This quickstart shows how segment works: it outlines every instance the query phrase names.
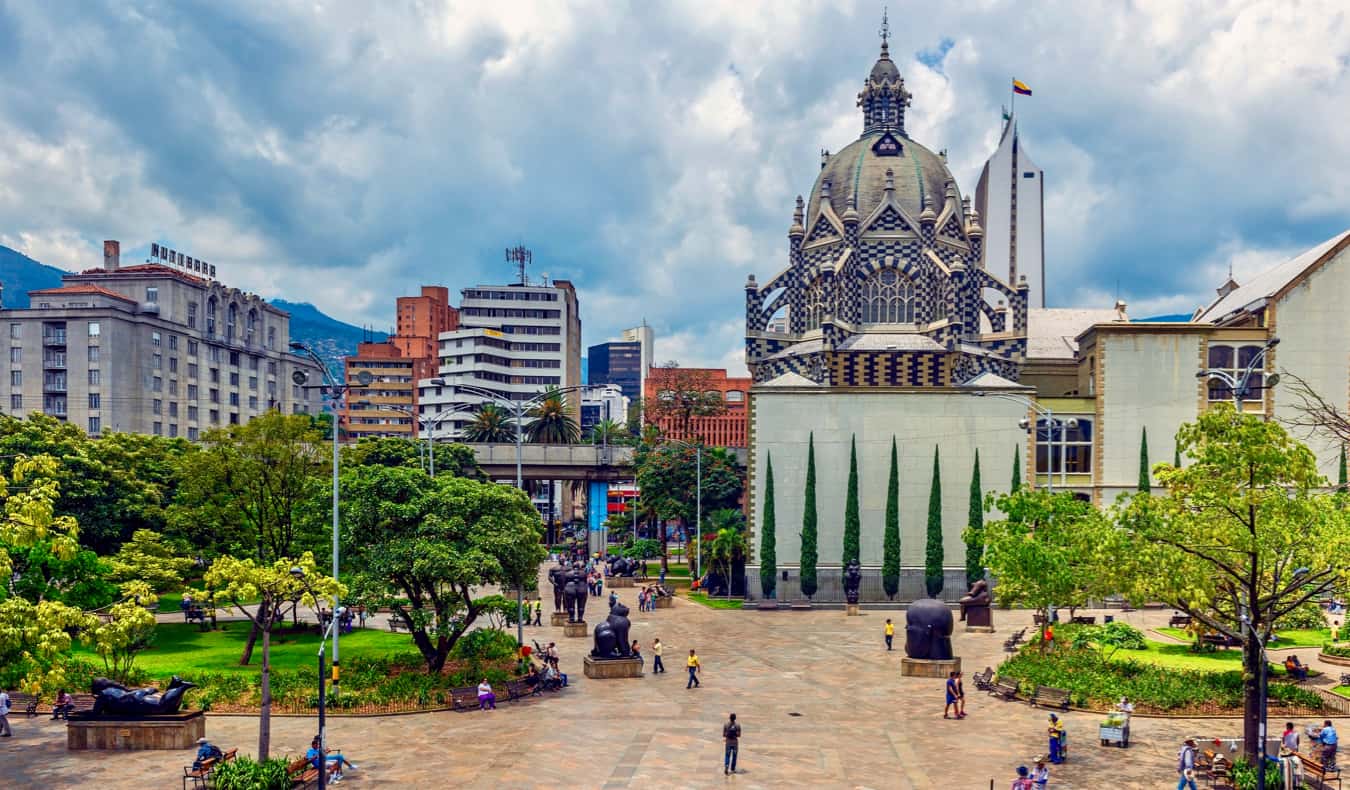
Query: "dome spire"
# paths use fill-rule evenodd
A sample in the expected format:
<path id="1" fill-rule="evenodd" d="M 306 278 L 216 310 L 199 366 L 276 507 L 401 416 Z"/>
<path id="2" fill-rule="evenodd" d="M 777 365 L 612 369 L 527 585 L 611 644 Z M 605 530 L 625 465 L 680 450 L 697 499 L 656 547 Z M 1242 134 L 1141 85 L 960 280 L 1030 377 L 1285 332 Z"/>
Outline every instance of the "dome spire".
<path id="1" fill-rule="evenodd" d="M 883 14 L 882 25 L 879 31 L 879 35 L 882 41 L 880 55 L 881 59 L 889 59 L 888 46 L 889 33 L 888 14 L 888 8 L 883 6 Z"/>
<path id="2" fill-rule="evenodd" d="M 910 101 L 910 94 L 904 89 L 904 82 L 896 65 L 889 55 L 889 30 L 888 13 L 883 11 L 882 25 L 878 33 L 881 39 L 880 54 L 864 83 L 863 91 L 858 95 L 858 106 L 862 109 L 864 117 L 864 135 L 890 130 L 904 136 L 904 112 Z"/>

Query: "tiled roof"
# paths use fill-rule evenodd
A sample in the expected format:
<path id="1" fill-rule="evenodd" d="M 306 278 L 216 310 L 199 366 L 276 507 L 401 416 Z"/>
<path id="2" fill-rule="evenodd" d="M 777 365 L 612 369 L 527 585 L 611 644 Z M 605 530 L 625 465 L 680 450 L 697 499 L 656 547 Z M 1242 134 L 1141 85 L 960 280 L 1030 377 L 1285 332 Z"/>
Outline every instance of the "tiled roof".
<path id="1" fill-rule="evenodd" d="M 1120 317 L 1114 309 L 1030 308 L 1027 312 L 1028 323 L 1026 356 L 1030 359 L 1072 359 L 1077 351 L 1076 337 L 1094 324 L 1118 322 Z"/>
<path id="2" fill-rule="evenodd" d="M 209 280 L 188 273 L 162 264 L 147 263 L 129 266 L 124 266 L 112 271 L 100 267 L 83 271 L 80 276 L 93 275 L 106 275 L 117 276 L 125 274 L 143 274 L 159 276 L 168 276 L 188 282 L 203 285 L 209 284 Z"/>
<path id="3" fill-rule="evenodd" d="M 57 288 L 35 290 L 29 292 L 29 296 L 72 295 L 100 295 L 125 301 L 136 305 L 136 300 L 126 295 L 92 284 L 85 283 L 64 286 Z"/>
<path id="4" fill-rule="evenodd" d="M 1219 320 L 1247 306 L 1273 296 L 1299 277 L 1307 270 L 1319 264 L 1322 258 L 1344 241 L 1350 238 L 1350 231 L 1345 231 L 1296 257 L 1278 265 L 1256 276 L 1246 284 L 1239 286 L 1201 310 L 1193 320 L 1201 322 L 1211 322 Z"/>

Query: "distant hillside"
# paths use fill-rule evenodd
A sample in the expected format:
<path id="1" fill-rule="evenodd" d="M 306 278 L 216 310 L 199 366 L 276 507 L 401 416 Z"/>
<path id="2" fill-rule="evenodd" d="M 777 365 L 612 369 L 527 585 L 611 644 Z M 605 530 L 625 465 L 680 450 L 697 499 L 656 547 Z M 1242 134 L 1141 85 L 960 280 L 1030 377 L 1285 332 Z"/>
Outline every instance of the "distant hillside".
<path id="1" fill-rule="evenodd" d="M 271 303 L 291 314 L 291 339 L 311 345 L 337 371 L 341 371 L 341 358 L 355 353 L 357 344 L 364 339 L 364 331 L 359 327 L 345 323 L 326 315 L 310 304 L 274 299 Z M 61 276 L 69 272 L 43 264 L 0 244 L 0 282 L 3 286 L 3 308 L 28 308 L 29 304 L 28 291 L 61 286 Z M 385 333 L 374 333 L 374 340 L 385 340 Z"/>

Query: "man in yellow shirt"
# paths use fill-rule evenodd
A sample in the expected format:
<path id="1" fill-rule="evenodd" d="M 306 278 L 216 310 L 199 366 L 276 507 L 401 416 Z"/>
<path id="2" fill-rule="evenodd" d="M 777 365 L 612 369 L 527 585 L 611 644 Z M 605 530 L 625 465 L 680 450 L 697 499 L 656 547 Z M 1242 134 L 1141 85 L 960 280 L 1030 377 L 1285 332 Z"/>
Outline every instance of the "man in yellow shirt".
<path id="1" fill-rule="evenodd" d="M 699 681 L 698 675 L 701 670 L 701 665 L 694 649 L 690 649 L 687 664 L 689 679 L 686 688 L 688 689 L 702 685 Z"/>
<path id="2" fill-rule="evenodd" d="M 887 618 L 885 625 L 885 641 L 888 651 L 892 651 L 893 640 L 895 629 L 892 619 Z"/>

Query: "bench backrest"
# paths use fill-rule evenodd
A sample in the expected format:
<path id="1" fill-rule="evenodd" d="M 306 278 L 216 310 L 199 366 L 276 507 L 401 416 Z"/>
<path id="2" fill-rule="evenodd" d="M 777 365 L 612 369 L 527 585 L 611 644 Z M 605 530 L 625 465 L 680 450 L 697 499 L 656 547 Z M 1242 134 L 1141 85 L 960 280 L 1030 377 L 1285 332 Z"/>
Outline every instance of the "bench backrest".
<path id="1" fill-rule="evenodd" d="M 301 757 L 291 762 L 287 767 L 287 771 L 288 775 L 300 773 L 312 767 L 311 763 L 308 759 Z"/>

